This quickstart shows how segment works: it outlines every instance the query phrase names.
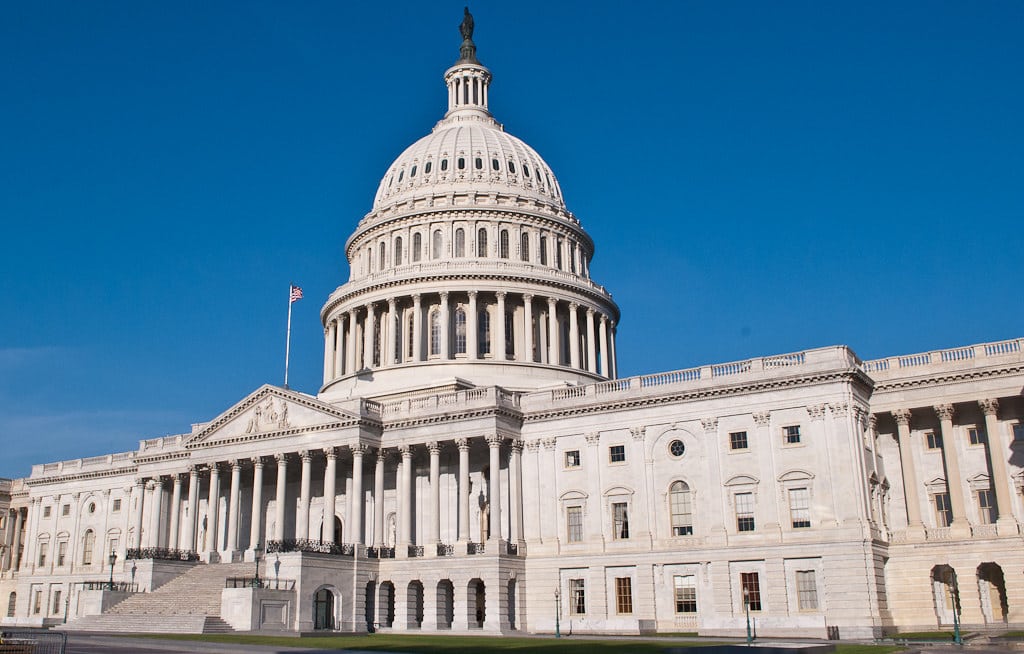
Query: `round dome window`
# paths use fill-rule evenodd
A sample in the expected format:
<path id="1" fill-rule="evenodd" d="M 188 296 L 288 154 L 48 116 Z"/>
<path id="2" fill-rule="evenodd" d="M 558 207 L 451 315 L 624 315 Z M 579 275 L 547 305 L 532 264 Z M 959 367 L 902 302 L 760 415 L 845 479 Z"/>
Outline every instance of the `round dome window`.
<path id="1" fill-rule="evenodd" d="M 669 445 L 669 449 L 672 456 L 677 457 L 681 457 L 685 451 L 685 447 L 684 443 L 680 440 L 677 439 L 672 441 Z"/>
<path id="2" fill-rule="evenodd" d="M 90 503 L 88 507 L 88 512 L 91 514 L 95 512 L 95 505 L 94 503 Z"/>

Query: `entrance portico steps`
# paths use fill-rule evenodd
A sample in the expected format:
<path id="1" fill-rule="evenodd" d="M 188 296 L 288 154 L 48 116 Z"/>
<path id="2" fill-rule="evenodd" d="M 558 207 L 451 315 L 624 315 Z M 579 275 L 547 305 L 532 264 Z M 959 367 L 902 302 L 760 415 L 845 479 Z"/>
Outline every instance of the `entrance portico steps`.
<path id="1" fill-rule="evenodd" d="M 100 615 L 80 617 L 58 628 L 75 631 L 93 631 L 131 633 L 228 633 L 234 630 L 220 618 L 221 594 L 229 577 L 253 576 L 255 565 L 251 563 L 197 564 L 152 592 L 132 595 Z"/>

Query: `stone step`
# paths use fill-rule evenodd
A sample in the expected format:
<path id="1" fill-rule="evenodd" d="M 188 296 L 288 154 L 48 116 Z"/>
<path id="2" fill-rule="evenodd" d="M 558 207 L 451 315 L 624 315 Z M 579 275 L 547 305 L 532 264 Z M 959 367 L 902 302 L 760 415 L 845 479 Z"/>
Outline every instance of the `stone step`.
<path id="1" fill-rule="evenodd" d="M 207 616 L 204 623 L 203 632 L 207 634 L 226 633 L 235 633 L 234 628 L 229 624 L 219 617 Z"/>
<path id="2" fill-rule="evenodd" d="M 163 616 L 158 620 L 154 620 L 152 616 L 108 615 L 87 616 L 74 620 L 54 628 L 69 631 L 107 632 L 114 633 L 183 633 L 198 634 L 203 633 L 208 616 Z"/>

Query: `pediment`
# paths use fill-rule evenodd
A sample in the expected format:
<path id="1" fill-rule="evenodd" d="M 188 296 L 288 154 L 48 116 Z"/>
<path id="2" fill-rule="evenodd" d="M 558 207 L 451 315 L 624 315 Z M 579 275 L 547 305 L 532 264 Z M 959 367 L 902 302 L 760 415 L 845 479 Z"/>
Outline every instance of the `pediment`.
<path id="1" fill-rule="evenodd" d="M 191 449 L 219 444 L 254 440 L 311 430 L 320 430 L 347 426 L 358 420 L 359 416 L 306 395 L 270 385 L 264 385 L 205 425 L 190 437 L 183 445 Z"/>

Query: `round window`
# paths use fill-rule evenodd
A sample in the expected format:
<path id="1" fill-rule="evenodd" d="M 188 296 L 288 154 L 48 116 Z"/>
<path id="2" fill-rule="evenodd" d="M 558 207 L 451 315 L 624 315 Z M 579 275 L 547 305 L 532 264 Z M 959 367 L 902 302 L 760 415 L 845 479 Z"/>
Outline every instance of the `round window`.
<path id="1" fill-rule="evenodd" d="M 669 445 L 669 449 L 671 454 L 675 457 L 679 457 L 683 455 L 685 451 L 685 446 L 682 441 L 677 439 L 672 441 Z"/>
<path id="2" fill-rule="evenodd" d="M 95 512 L 95 505 L 94 503 L 90 503 L 88 507 L 88 512 L 91 514 Z"/>

